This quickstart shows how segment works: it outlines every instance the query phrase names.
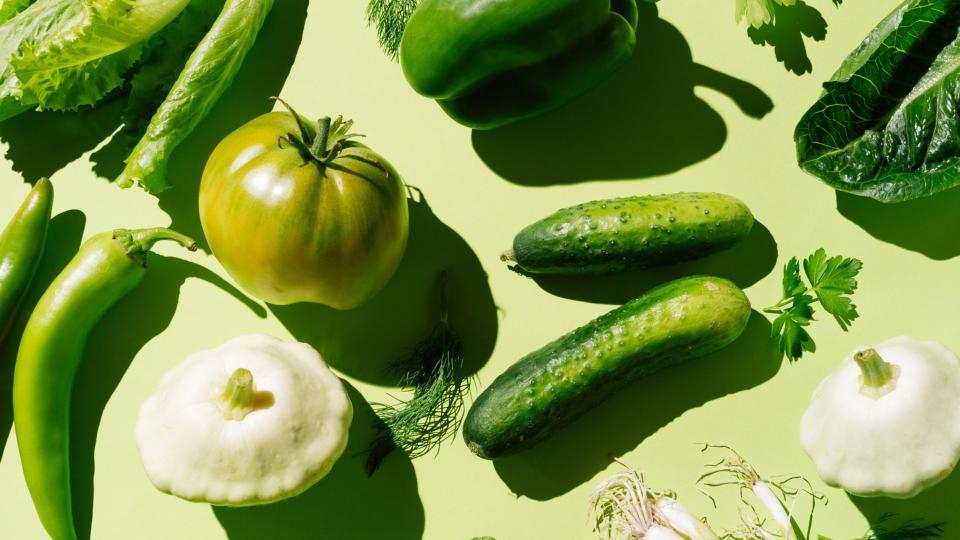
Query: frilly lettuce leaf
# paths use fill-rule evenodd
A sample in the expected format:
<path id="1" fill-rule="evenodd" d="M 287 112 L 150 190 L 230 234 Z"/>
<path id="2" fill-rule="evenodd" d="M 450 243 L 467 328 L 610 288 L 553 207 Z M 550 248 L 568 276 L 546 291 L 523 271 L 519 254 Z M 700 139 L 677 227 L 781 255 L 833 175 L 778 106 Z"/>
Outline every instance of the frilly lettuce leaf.
<path id="1" fill-rule="evenodd" d="M 178 15 L 190 0 L 38 0 L 0 26 L 0 121 L 34 106 L 41 109 L 72 110 L 96 103 L 125 82 L 125 75 L 141 55 L 143 42 Z M 18 7 L 11 3 L 4 3 L 12 9 Z"/>
<path id="2" fill-rule="evenodd" d="M 228 88 L 253 44 L 273 4 L 273 0 L 227 0 L 213 26 L 190 56 L 183 70 L 165 99 L 151 119 L 143 136 L 125 161 L 127 165 L 116 181 L 121 186 L 139 185 L 151 193 L 167 189 L 166 166 L 172 151 L 186 138 L 213 107 L 224 91 Z"/>

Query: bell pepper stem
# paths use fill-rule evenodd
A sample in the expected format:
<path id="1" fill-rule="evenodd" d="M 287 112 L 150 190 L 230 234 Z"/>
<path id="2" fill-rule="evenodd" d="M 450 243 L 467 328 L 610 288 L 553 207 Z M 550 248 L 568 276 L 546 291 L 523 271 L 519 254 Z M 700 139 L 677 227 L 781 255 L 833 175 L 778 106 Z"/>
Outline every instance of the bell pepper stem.
<path id="1" fill-rule="evenodd" d="M 876 350 L 871 348 L 855 353 L 854 359 L 861 371 L 861 393 L 875 399 L 879 398 L 895 389 L 900 370 L 898 366 L 887 362 L 878 354 Z"/>

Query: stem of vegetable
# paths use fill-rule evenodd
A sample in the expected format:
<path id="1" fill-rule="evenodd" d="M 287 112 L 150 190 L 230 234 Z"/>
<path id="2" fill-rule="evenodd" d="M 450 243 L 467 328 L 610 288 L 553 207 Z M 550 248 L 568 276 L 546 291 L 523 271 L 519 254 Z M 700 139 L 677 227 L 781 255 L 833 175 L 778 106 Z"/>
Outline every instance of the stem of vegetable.
<path id="1" fill-rule="evenodd" d="M 147 254 L 157 242 L 166 240 L 175 242 L 191 251 L 196 251 L 198 247 L 197 243 L 190 237 L 166 228 L 149 228 L 136 230 L 118 229 L 113 231 L 113 239 L 120 242 L 124 247 L 126 253 L 140 264 L 145 266 Z"/>
<path id="2" fill-rule="evenodd" d="M 331 124 L 332 121 L 330 117 L 323 117 L 317 121 L 317 134 L 312 143 L 310 149 L 310 153 L 315 159 L 322 160 L 326 153 Z"/>
<path id="3" fill-rule="evenodd" d="M 516 257 L 515 253 L 513 249 L 510 249 L 503 252 L 500 257 L 501 261 L 506 262 L 516 262 Z"/>
<path id="4" fill-rule="evenodd" d="M 861 369 L 861 393 L 874 399 L 878 399 L 889 393 L 895 389 L 900 373 L 899 366 L 887 362 L 882 359 L 875 349 L 872 348 L 857 352 L 854 356 L 855 361 Z"/>
<path id="5" fill-rule="evenodd" d="M 237 368 L 230 377 L 224 390 L 221 395 L 221 399 L 224 405 L 224 414 L 227 419 L 234 420 L 241 420 L 253 410 L 256 390 L 252 374 L 247 368 Z"/>

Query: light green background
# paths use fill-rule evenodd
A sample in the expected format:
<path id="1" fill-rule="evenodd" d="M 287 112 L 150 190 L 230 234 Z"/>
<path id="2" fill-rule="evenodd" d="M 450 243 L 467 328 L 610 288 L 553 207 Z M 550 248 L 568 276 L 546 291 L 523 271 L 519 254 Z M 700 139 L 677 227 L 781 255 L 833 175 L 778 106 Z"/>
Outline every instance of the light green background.
<path id="1" fill-rule="evenodd" d="M 791 134 L 795 123 L 819 93 L 821 83 L 897 0 L 849 0 L 838 9 L 829 0 L 811 0 L 783 17 L 776 47 L 754 43 L 733 20 L 734 0 L 663 0 L 658 21 L 645 12 L 638 60 L 601 89 L 549 118 L 497 134 L 473 135 L 408 88 L 398 66 L 383 57 L 364 21 L 361 1 L 280 0 L 236 85 L 174 162 L 170 176 L 175 188 L 157 199 L 136 189 L 122 190 L 91 172 L 90 152 L 116 127 L 111 111 L 72 117 L 37 113 L 0 126 L 0 135 L 11 150 L 1 169 L 0 216 L 9 216 L 27 191 L 18 170 L 32 177 L 55 171 L 56 217 L 50 259 L 62 261 L 79 239 L 110 228 L 167 225 L 198 235 L 194 196 L 204 157 L 223 134 L 271 106 L 264 98 L 279 92 L 306 114 L 347 114 L 372 145 L 426 195 L 436 219 L 419 206 L 412 227 L 411 250 L 396 280 L 371 306 L 347 315 L 312 306 L 272 311 L 227 293 L 226 275 L 215 259 L 202 253 L 185 255 L 192 265 L 156 258 L 146 285 L 112 311 L 93 336 L 73 397 L 75 486 L 78 524 L 96 539 L 205 538 L 462 539 L 488 534 L 500 540 L 592 538 L 586 500 L 596 482 L 619 469 L 606 458 L 611 453 L 645 472 L 652 487 L 676 489 L 683 503 L 719 528 L 736 524 L 736 492 L 719 492 L 717 510 L 694 487 L 705 462 L 696 442 L 723 442 L 738 448 L 763 474 L 802 473 L 831 499 L 816 515 L 815 531 L 837 538 L 858 536 L 871 519 L 889 509 L 911 518 L 949 519 L 960 489 L 956 476 L 912 501 L 851 501 L 843 492 L 823 486 L 797 443 L 798 422 L 813 388 L 852 348 L 902 334 L 939 340 L 960 351 L 957 329 L 959 194 L 893 207 L 842 197 L 796 168 Z M 395 454 L 371 480 L 364 477 L 361 460 L 344 457 L 330 476 L 296 499 L 263 508 L 216 510 L 155 492 L 142 471 L 132 433 L 139 406 L 163 374 L 186 355 L 244 333 L 309 336 L 355 390 L 358 420 L 349 452 L 361 450 L 368 432 L 366 401 L 384 400 L 392 390 L 377 375 L 387 355 L 397 354 L 428 327 L 430 282 L 436 269 L 452 263 L 454 317 L 474 353 L 493 350 L 478 376 L 485 385 L 520 356 L 609 309 L 611 304 L 655 281 L 685 272 L 715 272 L 735 278 L 760 307 L 779 300 L 780 266 L 792 255 L 805 255 L 822 246 L 829 252 L 860 257 L 865 263 L 856 300 L 862 316 L 846 335 L 829 319 L 812 325 L 819 351 L 795 364 L 781 363 L 770 352 L 765 323 L 756 316 L 743 339 L 728 350 L 637 383 L 538 449 L 496 464 L 473 457 L 458 438 L 414 463 Z M 616 278 L 538 283 L 510 272 L 497 258 L 521 226 L 566 205 L 600 197 L 714 189 L 746 200 L 764 227 L 738 250 L 683 267 Z M 22 478 L 8 411 L 12 358 L 8 347 L 0 374 L 0 538 L 43 538 Z M 777 56 L 799 72 L 805 47 L 813 73 L 790 72 Z M 827 24 L 825 40 L 817 37 L 818 10 Z M 161 254 L 185 256 L 165 246 Z"/>

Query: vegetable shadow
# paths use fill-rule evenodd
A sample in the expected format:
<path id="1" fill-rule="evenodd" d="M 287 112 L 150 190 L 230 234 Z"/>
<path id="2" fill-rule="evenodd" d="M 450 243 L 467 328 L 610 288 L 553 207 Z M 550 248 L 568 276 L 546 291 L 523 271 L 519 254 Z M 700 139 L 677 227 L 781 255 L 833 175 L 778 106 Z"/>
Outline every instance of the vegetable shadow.
<path id="1" fill-rule="evenodd" d="M 375 416 L 370 406 L 356 389 L 344 382 L 355 409 L 346 450 L 329 474 L 303 493 L 293 498 L 267 505 L 246 507 L 212 506 L 213 512 L 231 540 L 258 540 L 268 538 L 326 540 L 377 540 L 381 539 L 418 540 L 423 536 L 425 517 L 417 486 L 415 471 L 409 459 L 399 452 L 392 453 L 373 477 L 367 477 L 364 469 L 365 455 L 356 455 L 366 449 L 374 432 Z"/>
<path id="2" fill-rule="evenodd" d="M 89 538 L 92 520 L 93 500 L 94 453 L 97 433 L 105 406 L 124 375 L 133 359 L 143 346 L 166 329 L 172 320 L 178 304 L 180 289 L 188 278 L 196 278 L 207 282 L 225 291 L 260 316 L 266 318 L 266 310 L 209 269 L 179 258 L 150 254 L 148 258 L 148 270 L 143 282 L 108 311 L 92 332 L 85 350 L 85 356 L 76 376 L 71 404 L 71 478 L 76 529 L 81 539 Z M 204 321 L 197 321 L 199 327 Z"/>
<path id="3" fill-rule="evenodd" d="M 368 302 L 352 310 L 342 312 L 320 304 L 304 303 L 268 307 L 297 340 L 310 343 L 319 350 L 330 365 L 353 378 L 381 385 L 397 385 L 397 378 L 390 368 L 392 363 L 407 353 L 427 335 L 439 317 L 439 274 L 447 270 L 447 300 L 451 327 L 461 338 L 464 346 L 465 372 L 472 374 L 485 364 L 493 351 L 498 329 L 497 311 L 486 274 L 477 256 L 459 234 L 437 218 L 424 197 L 415 190 L 414 197 L 409 198 L 410 232 L 407 248 L 396 273 L 385 288 Z"/>
<path id="4" fill-rule="evenodd" d="M 0 457 L 1 459 L 13 424 L 12 397 L 12 388 L 14 368 L 21 335 L 36 304 L 49 285 L 68 263 L 79 248 L 86 220 L 85 216 L 80 210 L 68 210 L 53 217 L 48 227 L 46 243 L 39 266 L 9 333 L 4 342 L 0 344 L 0 423 Z"/>
<path id="5" fill-rule="evenodd" d="M 774 3 L 775 22 L 758 28 L 750 27 L 747 32 L 751 40 L 758 45 L 769 45 L 773 47 L 777 61 L 783 63 L 785 69 L 799 76 L 812 71 L 812 63 L 807 53 L 804 38 L 810 38 L 817 42 L 825 40 L 827 33 L 827 22 L 819 11 L 802 0 L 798 0 L 794 5 L 784 6 Z"/>
<path id="6" fill-rule="evenodd" d="M 605 304 L 623 304 L 655 286 L 682 277 L 692 275 L 711 275 L 727 278 L 741 288 L 749 287 L 766 276 L 775 268 L 778 255 L 777 245 L 769 230 L 762 223 L 756 222 L 747 238 L 731 248 L 699 259 L 666 266 L 626 271 L 599 276 L 527 275 L 544 290 L 557 296 L 582 301 Z"/>
<path id="7" fill-rule="evenodd" d="M 960 231 L 960 213 L 956 212 L 960 205 L 960 189 L 951 189 L 932 196 L 899 203 L 882 203 L 872 199 L 838 191 L 836 195 L 837 210 L 846 218 L 855 223 L 875 238 L 924 255 L 933 260 L 946 260 L 960 255 L 960 239 L 951 231 Z"/>
<path id="8" fill-rule="evenodd" d="M 773 102 L 762 90 L 753 85 L 694 62 L 690 48 L 683 36 L 675 27 L 658 17 L 656 5 L 639 2 L 638 42 L 635 55 L 625 66 L 598 87 L 561 108 L 536 118 L 489 131 L 473 131 L 472 140 L 475 151 L 491 170 L 508 181 L 523 185 L 540 186 L 575 183 L 604 179 L 631 179 L 668 174 L 705 159 L 721 149 L 727 137 L 727 129 L 722 117 L 693 92 L 697 86 L 709 87 L 732 99 L 747 116 L 760 119 L 773 109 Z"/>
<path id="9" fill-rule="evenodd" d="M 960 515 L 957 510 L 957 502 L 960 498 L 960 474 L 955 470 L 951 475 L 940 483 L 909 499 L 896 499 L 884 497 L 866 498 L 847 495 L 853 503 L 872 526 L 881 526 L 889 530 L 894 530 L 907 521 L 917 520 L 914 525 L 941 523 L 945 524 L 943 538 L 957 538 L 960 530 Z"/>
<path id="10" fill-rule="evenodd" d="M 114 94 L 96 107 L 86 107 L 77 112 L 29 111 L 0 123 L 0 140 L 8 145 L 5 157 L 11 162 L 12 168 L 23 176 L 24 180 L 32 184 L 40 178 L 50 176 L 94 148 L 116 131 L 120 124 L 125 101 Z"/>
<path id="11" fill-rule="evenodd" d="M 635 382 L 557 433 L 553 437 L 526 451 L 493 461 L 496 472 L 515 494 L 537 500 L 548 500 L 564 494 L 592 478 L 611 463 L 611 456 L 622 456 L 685 412 L 727 395 L 752 388 L 772 378 L 779 370 L 782 359 L 775 342 L 770 338 L 771 325 L 764 316 L 754 310 L 743 335 L 724 350 L 671 367 Z M 630 417 L 625 424 L 624 413 Z"/>

